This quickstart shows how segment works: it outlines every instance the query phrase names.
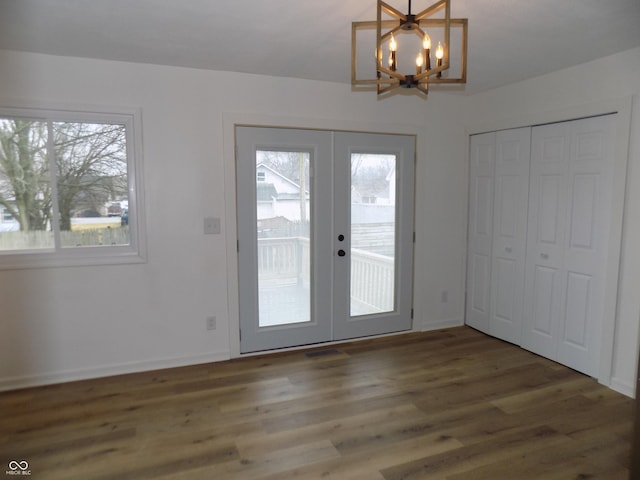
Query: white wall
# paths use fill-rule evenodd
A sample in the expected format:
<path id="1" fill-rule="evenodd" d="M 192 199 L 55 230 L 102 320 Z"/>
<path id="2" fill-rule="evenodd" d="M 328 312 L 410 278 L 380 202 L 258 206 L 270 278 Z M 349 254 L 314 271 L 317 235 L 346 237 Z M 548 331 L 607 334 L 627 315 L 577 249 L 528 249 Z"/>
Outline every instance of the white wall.
<path id="1" fill-rule="evenodd" d="M 225 181 L 234 170 L 224 123 L 230 118 L 280 118 L 291 123 L 360 130 L 419 131 L 416 188 L 415 328 L 420 331 L 463 323 L 466 232 L 468 132 L 472 128 L 496 129 L 533 118 L 555 118 L 585 105 L 631 95 L 633 99 L 620 279 L 610 385 L 628 394 L 632 394 L 640 313 L 640 139 L 640 48 L 575 67 L 470 97 L 432 92 L 426 101 L 411 95 L 378 101 L 374 93 L 352 93 L 348 85 L 198 70 L 59 57 L 0 51 L 0 104 L 44 102 L 68 107 L 75 105 L 140 107 L 142 114 L 148 263 L 132 265 L 0 271 L 0 389 L 5 388 L 224 359 L 237 350 L 237 305 L 233 305 L 235 282 L 228 279 L 228 264 L 234 262 L 235 249 L 230 247 L 236 220 L 229 213 L 229 188 Z M 202 223 L 204 216 L 220 216 L 224 230 L 222 235 L 203 236 Z M 218 330 L 205 330 L 205 316 L 217 315 Z"/>
<path id="2" fill-rule="evenodd" d="M 146 264 L 0 271 L 0 389 L 224 359 L 236 350 L 237 305 L 230 304 L 236 285 L 228 280 L 228 254 L 234 262 L 233 233 L 235 219 L 230 217 L 227 178 L 234 167 L 223 132 L 229 113 L 251 117 L 265 115 L 291 119 L 320 119 L 328 127 L 366 129 L 392 125 L 398 131 L 419 131 L 418 143 L 415 292 L 416 330 L 462 323 L 464 307 L 464 254 L 466 223 L 466 135 L 460 118 L 464 101 L 462 96 L 431 93 L 427 101 L 411 95 L 378 101 L 374 93 L 351 93 L 349 85 L 218 72 L 0 51 L 0 105 L 41 102 L 67 107 L 75 105 L 140 107 L 142 114 L 144 173 L 148 260 Z M 203 217 L 216 215 L 222 219 L 223 235 L 203 235 Z M 217 331 L 206 331 L 205 316 L 217 316 Z M 442 291 L 448 291 L 448 303 L 441 302 Z"/>
<path id="3" fill-rule="evenodd" d="M 530 124 L 563 120 L 583 112 L 596 113 L 607 113 L 608 106 L 617 102 L 626 103 L 631 98 L 632 102 L 630 123 L 626 120 L 630 133 L 630 141 L 628 145 L 627 179 L 622 238 L 618 292 L 615 317 L 604 319 L 609 325 L 614 324 L 612 337 L 613 357 L 603 359 L 610 364 L 610 377 L 601 379 L 613 388 L 629 395 L 633 394 L 635 387 L 634 375 L 637 357 L 640 303 L 640 82 L 640 47 L 625 52 L 600 59 L 581 65 L 470 97 L 466 106 L 466 123 L 469 131 L 477 132 Z"/>

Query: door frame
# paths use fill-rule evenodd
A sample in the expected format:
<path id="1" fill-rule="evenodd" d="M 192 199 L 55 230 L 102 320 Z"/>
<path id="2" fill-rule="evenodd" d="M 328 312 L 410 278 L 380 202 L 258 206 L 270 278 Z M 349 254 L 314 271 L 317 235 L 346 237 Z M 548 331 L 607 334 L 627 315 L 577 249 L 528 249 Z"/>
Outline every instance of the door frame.
<path id="1" fill-rule="evenodd" d="M 626 211 L 625 199 L 627 194 L 626 189 L 632 104 L 633 98 L 629 96 L 601 101 L 595 103 L 572 106 L 557 110 L 549 110 L 509 117 L 496 118 L 489 115 L 481 121 L 466 125 L 467 141 L 470 135 L 507 129 L 541 125 L 575 120 L 588 117 L 617 113 L 616 120 L 614 146 L 615 150 L 614 159 L 612 211 L 609 236 L 608 255 L 605 278 L 604 317 L 614 319 L 610 322 L 605 322 L 602 327 L 602 339 L 600 347 L 600 365 L 597 379 L 600 383 L 628 396 L 633 396 L 636 386 L 622 381 L 614 376 L 614 363 L 616 326 L 620 320 L 619 287 L 621 282 L 620 271 L 622 244 L 623 217 Z M 636 352 L 640 347 L 640 341 L 636 347 Z"/>
<path id="2" fill-rule="evenodd" d="M 412 135 L 416 137 L 416 159 L 425 149 L 422 128 L 416 125 L 404 125 L 353 121 L 338 119 L 324 119 L 305 117 L 272 116 L 263 114 L 223 112 L 223 159 L 225 184 L 224 191 L 225 215 L 225 240 L 227 284 L 227 310 L 230 357 L 234 358 L 264 353 L 240 353 L 240 333 L 238 267 L 237 232 L 238 220 L 236 203 L 235 128 L 241 126 L 298 129 L 304 129 L 366 133 Z M 414 251 L 412 286 L 413 297 L 415 297 L 416 254 Z M 308 347 L 301 346 L 284 348 L 277 351 L 295 350 Z M 419 325 L 414 321 L 410 331 L 420 331 Z M 329 345 L 343 342 L 341 341 L 331 341 L 322 344 Z M 414 312 L 414 318 L 421 318 L 418 312 Z M 418 195 L 414 195 L 414 213 L 416 199 Z M 397 332 L 385 335 L 397 335 Z M 415 229 L 415 212 L 414 214 L 414 231 Z"/>

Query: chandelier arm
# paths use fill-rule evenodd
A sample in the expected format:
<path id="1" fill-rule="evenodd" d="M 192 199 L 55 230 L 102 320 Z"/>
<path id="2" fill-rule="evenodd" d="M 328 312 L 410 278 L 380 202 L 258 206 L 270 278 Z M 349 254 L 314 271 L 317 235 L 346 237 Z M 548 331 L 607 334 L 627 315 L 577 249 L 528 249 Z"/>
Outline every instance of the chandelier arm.
<path id="1" fill-rule="evenodd" d="M 449 3 L 449 0 L 440 0 L 440 1 L 432 5 L 426 9 L 419 13 L 415 15 L 416 21 L 421 20 L 431 15 Z"/>
<path id="2" fill-rule="evenodd" d="M 462 83 L 466 83 L 467 72 L 466 71 L 467 64 L 466 60 L 467 58 L 468 36 L 468 19 L 462 19 L 462 34 L 461 57 L 461 75 Z"/>
<path id="3" fill-rule="evenodd" d="M 443 77 L 439 78 L 435 77 L 429 79 L 429 83 L 434 84 L 461 84 L 466 83 L 466 79 L 460 78 L 447 78 Z"/>
<path id="4" fill-rule="evenodd" d="M 379 8 L 383 10 L 388 14 L 399 19 L 400 20 L 406 20 L 407 16 L 391 6 L 381 0 L 379 0 Z"/>
<path id="5" fill-rule="evenodd" d="M 425 26 L 429 27 L 434 26 L 442 26 L 442 27 L 446 26 L 447 21 L 444 18 L 440 19 L 421 19 L 419 22 L 419 26 L 423 27 Z M 452 18 L 448 20 L 450 25 L 460 25 L 464 23 L 468 19 L 460 19 Z"/>
<path id="6" fill-rule="evenodd" d="M 406 79 L 405 75 L 396 71 L 394 71 L 385 67 L 381 65 L 379 65 L 378 72 L 386 74 L 400 81 L 402 81 Z"/>
<path id="7" fill-rule="evenodd" d="M 402 30 L 402 26 L 394 22 L 395 27 L 392 29 L 381 35 L 381 42 L 385 40 L 395 33 Z"/>
<path id="8" fill-rule="evenodd" d="M 416 89 L 425 95 L 425 96 L 428 95 L 428 83 L 420 83 L 416 85 Z"/>
<path id="9" fill-rule="evenodd" d="M 352 28 L 351 61 L 351 81 L 353 85 L 357 82 L 356 59 L 356 36 L 357 26 L 355 22 L 352 22 Z"/>
<path id="10" fill-rule="evenodd" d="M 362 21 L 352 22 L 352 27 L 355 26 L 357 30 L 359 28 L 368 29 L 377 27 L 377 21 L 373 20 L 369 21 Z M 398 20 L 382 20 L 381 23 L 381 27 L 392 28 L 398 25 Z M 440 20 L 440 24 L 442 24 L 442 20 Z"/>
<path id="11" fill-rule="evenodd" d="M 444 39 L 444 63 L 443 67 L 447 70 L 450 66 L 450 58 L 449 54 L 450 40 L 450 4 L 449 0 L 447 0 L 445 6 L 445 16 Z"/>
<path id="12" fill-rule="evenodd" d="M 381 88 L 379 85 L 378 90 L 378 95 L 380 95 L 395 89 L 399 87 L 399 84 L 395 84 L 387 87 Z"/>

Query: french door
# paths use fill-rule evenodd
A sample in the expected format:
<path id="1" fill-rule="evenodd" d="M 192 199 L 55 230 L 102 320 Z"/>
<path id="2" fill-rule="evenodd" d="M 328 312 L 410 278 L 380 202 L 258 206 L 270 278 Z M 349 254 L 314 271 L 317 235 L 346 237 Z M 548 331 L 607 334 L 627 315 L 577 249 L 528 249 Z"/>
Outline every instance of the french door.
<path id="1" fill-rule="evenodd" d="M 413 212 L 415 137 L 407 135 L 374 134 L 254 127 L 236 127 L 236 174 L 237 184 L 240 351 L 244 353 L 408 330 L 411 326 L 413 239 Z"/>

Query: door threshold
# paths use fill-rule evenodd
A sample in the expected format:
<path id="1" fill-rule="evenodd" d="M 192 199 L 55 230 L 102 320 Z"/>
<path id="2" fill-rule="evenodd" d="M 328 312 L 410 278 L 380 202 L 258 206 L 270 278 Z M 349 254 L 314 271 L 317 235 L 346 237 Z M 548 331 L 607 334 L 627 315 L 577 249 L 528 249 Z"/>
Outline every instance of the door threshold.
<path id="1" fill-rule="evenodd" d="M 286 352 L 315 349 L 322 347 L 327 347 L 326 350 L 330 350 L 330 347 L 341 345 L 346 343 L 362 341 L 372 339 L 388 337 L 414 333 L 418 333 L 420 330 L 412 329 L 362 337 L 357 337 L 348 339 L 338 340 L 301 345 L 253 352 L 240 353 L 239 355 L 231 358 L 241 358 Z"/>

